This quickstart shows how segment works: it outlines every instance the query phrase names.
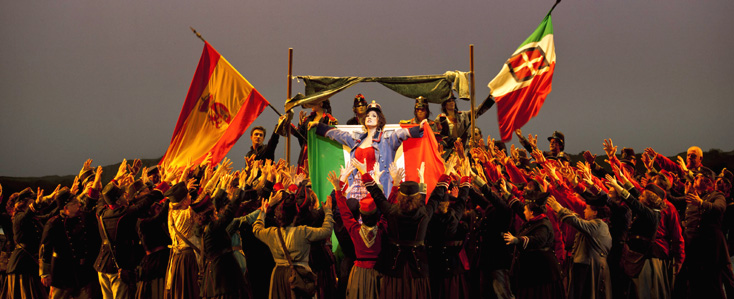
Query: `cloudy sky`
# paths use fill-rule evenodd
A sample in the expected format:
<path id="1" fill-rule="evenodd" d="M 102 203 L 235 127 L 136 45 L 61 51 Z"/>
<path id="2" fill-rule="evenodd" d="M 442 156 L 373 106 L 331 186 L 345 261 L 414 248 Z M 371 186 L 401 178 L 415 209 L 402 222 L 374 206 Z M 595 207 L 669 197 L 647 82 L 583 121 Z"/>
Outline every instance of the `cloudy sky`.
<path id="1" fill-rule="evenodd" d="M 518 45 L 532 32 L 553 4 L 553 0 L 437 1 L 331 1 L 70 1 L 5 1 L 0 12 L 0 90 L 0 176 L 66 175 L 76 173 L 86 158 L 94 158 L 94 165 L 114 164 L 125 158 L 156 158 L 164 155 L 204 44 L 188 30 L 194 27 L 282 113 L 286 96 L 288 48 L 294 48 L 293 75 L 364 76 L 391 76 L 441 74 L 448 70 L 470 70 L 469 44 L 475 44 L 476 98 L 483 99 L 489 92 L 487 85 Z M 553 12 L 557 61 L 552 91 L 539 114 L 522 129 L 546 138 L 556 129 L 566 134 L 566 151 L 574 154 L 587 149 L 602 154 L 602 139 L 612 137 L 617 145 L 636 148 L 652 147 L 665 154 L 676 154 L 691 145 L 728 151 L 734 149 L 733 80 L 734 17 L 734 1 L 564 0 Z M 362 83 L 331 98 L 336 117 L 343 121 L 350 117 L 352 99 L 358 92 L 383 104 L 389 122 L 411 118 L 413 102 L 375 83 Z M 499 136 L 495 107 L 477 121 L 485 135 Z M 239 168 L 250 143 L 246 133 L 229 154 Z M 278 115 L 267 108 L 255 123 L 272 130 Z M 293 80 L 294 92 L 303 92 L 303 83 Z M 284 156 L 284 146 L 279 146 L 276 157 Z M 470 104 L 461 102 L 458 108 L 467 110 Z M 543 137 L 538 146 L 548 147 Z M 434 117 L 440 108 L 433 105 Z"/>

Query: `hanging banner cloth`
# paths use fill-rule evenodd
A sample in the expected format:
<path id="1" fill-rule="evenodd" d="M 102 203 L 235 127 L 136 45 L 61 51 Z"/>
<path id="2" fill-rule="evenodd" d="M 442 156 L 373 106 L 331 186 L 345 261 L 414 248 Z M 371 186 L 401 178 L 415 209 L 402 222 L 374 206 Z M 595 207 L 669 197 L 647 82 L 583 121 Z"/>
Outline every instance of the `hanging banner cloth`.
<path id="1" fill-rule="evenodd" d="M 431 103 L 442 103 L 452 94 L 452 90 L 456 92 L 459 98 L 468 100 L 470 96 L 470 87 L 469 72 L 453 71 L 448 71 L 442 75 L 431 75 L 388 77 L 338 77 L 316 76 L 297 76 L 298 80 L 303 80 L 305 84 L 305 95 L 300 93 L 285 102 L 286 111 L 298 106 L 327 99 L 340 92 L 360 82 L 376 82 L 408 98 L 413 99 L 423 95 Z"/>

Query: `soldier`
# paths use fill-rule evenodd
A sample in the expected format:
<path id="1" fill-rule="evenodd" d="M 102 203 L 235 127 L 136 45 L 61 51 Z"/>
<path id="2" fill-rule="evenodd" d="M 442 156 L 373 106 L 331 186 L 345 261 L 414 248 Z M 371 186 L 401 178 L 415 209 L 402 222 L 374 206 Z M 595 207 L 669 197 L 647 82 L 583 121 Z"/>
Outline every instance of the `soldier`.
<path id="1" fill-rule="evenodd" d="M 98 277 L 104 299 L 116 298 L 129 298 L 129 293 L 135 289 L 135 279 L 134 270 L 139 262 L 134 255 L 134 247 L 138 242 L 136 231 L 137 218 L 144 216 L 144 212 L 148 210 L 152 203 L 163 199 L 163 194 L 160 189 L 168 184 L 162 183 L 152 192 L 142 194 L 136 202 L 129 202 L 124 190 L 127 186 L 119 185 L 123 182 L 122 178 L 126 176 L 126 161 L 123 161 L 115 177 L 102 191 L 104 202 L 97 205 L 95 213 L 99 224 L 99 232 L 102 242 L 94 267 L 98 273 Z"/>
<path id="2" fill-rule="evenodd" d="M 715 177 L 714 172 L 705 167 L 699 167 L 692 183 L 688 182 L 686 186 L 686 199 L 687 203 L 684 222 L 684 231 L 686 258 L 674 285 L 674 296 L 688 298 L 692 297 L 707 298 L 726 298 L 722 285 L 724 277 L 732 277 L 729 266 L 729 258 L 725 239 L 722 230 L 722 220 L 726 207 L 726 201 L 722 193 L 715 191 L 714 187 Z"/>
<path id="3" fill-rule="evenodd" d="M 71 194 L 68 189 L 64 188 L 60 192 L 56 199 L 57 204 L 61 209 L 59 215 L 53 217 L 46 223 L 41 240 L 40 254 L 41 270 L 41 282 L 47 287 L 51 287 L 50 298 L 97 298 L 101 295 L 96 273 L 92 263 L 97 255 L 100 243 L 100 238 L 96 229 L 97 223 L 94 214 L 82 209 L 79 199 Z M 91 204 L 96 204 L 92 200 Z"/>

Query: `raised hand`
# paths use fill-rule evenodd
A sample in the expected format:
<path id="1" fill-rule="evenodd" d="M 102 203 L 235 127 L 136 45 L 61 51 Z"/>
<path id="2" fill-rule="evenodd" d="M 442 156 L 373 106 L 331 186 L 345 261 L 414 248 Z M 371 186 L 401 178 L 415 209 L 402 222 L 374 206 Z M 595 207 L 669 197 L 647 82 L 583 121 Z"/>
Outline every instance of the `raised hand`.
<path id="1" fill-rule="evenodd" d="M 306 176 L 304 173 L 300 173 L 298 174 L 297 174 L 293 181 L 293 182 L 295 185 L 299 185 L 305 180 Z"/>
<path id="2" fill-rule="evenodd" d="M 534 137 L 532 134 L 528 134 L 528 140 L 530 144 L 531 144 L 533 148 L 537 149 L 537 138 L 538 140 L 537 133 Z"/>
<path id="3" fill-rule="evenodd" d="M 486 152 L 483 148 L 479 147 L 475 147 L 470 150 L 470 152 L 474 160 L 479 162 L 486 163 L 488 159 L 487 156 Z"/>
<path id="4" fill-rule="evenodd" d="M 393 185 L 396 186 L 400 184 L 404 177 L 404 169 L 397 167 L 398 166 L 394 162 L 389 165 L 388 171 L 393 181 Z M 422 179 L 421 171 L 422 170 L 418 169 L 419 173 L 419 176 L 420 174 Z"/>
<path id="5" fill-rule="evenodd" d="M 454 142 L 455 150 L 455 151 L 458 155 L 460 160 L 464 160 L 466 158 L 463 144 L 460 137 Z"/>
<path id="6" fill-rule="evenodd" d="M 134 159 L 133 164 L 129 166 L 128 167 L 128 171 L 134 176 L 136 176 L 140 170 L 142 166 L 142 161 L 139 159 Z"/>
<path id="7" fill-rule="evenodd" d="M 425 162 L 421 162 L 421 165 L 419 169 L 418 167 L 419 183 L 423 183 L 425 182 L 425 178 L 424 173 L 425 175 Z M 400 168 L 400 172 L 402 176 L 401 180 L 401 182 L 403 177 L 404 179 L 404 170 Z"/>
<path id="8" fill-rule="evenodd" d="M 380 171 L 378 162 L 375 162 L 374 166 L 373 167 L 373 176 L 374 180 L 378 182 L 380 181 L 380 177 L 384 174 L 385 171 L 384 170 Z"/>
<path id="9" fill-rule="evenodd" d="M 196 179 L 194 178 L 190 178 L 186 183 L 187 190 L 192 190 L 197 188 L 199 186 L 196 183 Z"/>
<path id="10" fill-rule="evenodd" d="M 448 175 L 452 173 L 454 170 L 454 166 L 456 165 L 458 158 L 456 155 L 452 155 L 448 160 L 445 164 L 445 172 L 444 174 Z"/>
<path id="11" fill-rule="evenodd" d="M 79 173 L 79 177 L 80 176 L 85 172 L 91 168 L 92 159 L 87 159 L 83 164 L 83 165 Z"/>
<path id="12" fill-rule="evenodd" d="M 553 210 L 557 212 L 561 209 L 562 209 L 562 205 L 555 200 L 554 196 L 550 195 L 549 197 L 548 195 L 547 203 Z"/>
<path id="13" fill-rule="evenodd" d="M 126 174 L 127 170 L 127 160 L 125 159 L 124 158 L 118 169 L 118 171 L 114 178 L 116 180 L 120 179 Z"/>
<path id="14" fill-rule="evenodd" d="M 500 180 L 499 184 L 500 190 L 501 190 L 503 194 L 510 194 L 510 193 L 507 188 L 507 183 L 504 177 L 503 176 Z"/>
<path id="15" fill-rule="evenodd" d="M 545 155 L 544 157 L 543 152 L 536 148 L 532 151 L 531 156 L 535 159 L 536 163 L 541 164 L 545 162 L 546 162 Z"/>
<path id="16" fill-rule="evenodd" d="M 504 151 L 500 150 L 497 150 L 495 151 L 496 155 L 495 155 L 498 162 L 504 165 L 505 165 L 509 159 Z"/>
<path id="17" fill-rule="evenodd" d="M 93 188 L 97 190 L 102 190 L 101 176 L 103 171 L 102 167 L 100 166 L 98 166 L 96 170 L 95 177 L 93 184 Z"/>
<path id="18" fill-rule="evenodd" d="M 514 144 L 512 144 L 510 150 L 510 154 L 511 158 L 515 161 L 519 161 L 519 152 L 518 148 L 516 148 Z"/>
<path id="19" fill-rule="evenodd" d="M 355 158 L 352 158 L 351 163 L 360 173 L 361 174 L 365 174 L 366 172 L 366 168 L 365 164 L 366 162 L 366 158 L 364 163 L 362 163 Z"/>
<path id="20" fill-rule="evenodd" d="M 615 189 L 619 195 L 620 193 L 621 195 L 622 188 L 619 184 L 616 179 L 609 174 L 608 174 L 604 177 L 607 179 L 608 185 Z"/>
<path id="21" fill-rule="evenodd" d="M 332 210 L 332 206 L 333 204 L 331 196 L 327 196 L 327 198 L 325 202 L 324 201 L 324 206 L 323 206 L 325 210 Z M 317 203 L 320 201 L 316 200 Z"/>
<path id="22" fill-rule="evenodd" d="M 79 190 L 79 176 L 76 176 L 72 185 L 71 184 L 70 192 L 73 196 L 77 194 Z"/>
<path id="23" fill-rule="evenodd" d="M 348 177 L 352 174 L 355 169 L 356 168 L 352 165 L 351 161 L 347 161 L 346 165 L 344 167 L 340 167 L 340 179 L 342 182 L 346 182 L 348 181 Z"/>
<path id="24" fill-rule="evenodd" d="M 487 143 L 487 151 L 489 156 L 494 157 L 495 157 L 497 153 L 497 149 L 495 145 L 495 139 L 490 136 L 488 136 Z"/>
<path id="25" fill-rule="evenodd" d="M 43 200 L 43 194 L 44 190 L 39 187 L 37 189 L 37 196 L 35 202 L 37 203 L 41 203 Z"/>
<path id="26" fill-rule="evenodd" d="M 625 175 L 623 171 L 618 167 L 616 165 L 612 165 L 613 172 L 614 172 L 617 177 L 617 180 L 623 184 L 627 184 L 629 181 L 629 180 Z"/>
<path id="27" fill-rule="evenodd" d="M 543 166 L 550 177 L 557 181 L 559 180 L 558 176 L 556 172 L 557 167 L 553 164 L 555 163 L 545 163 Z"/>
<path id="28" fill-rule="evenodd" d="M 211 164 L 212 158 L 212 152 L 209 152 L 202 161 L 199 166 L 200 167 L 205 167 Z"/>
<path id="29" fill-rule="evenodd" d="M 577 167 L 582 174 L 582 178 L 588 185 L 592 185 L 593 183 L 590 167 L 591 166 L 587 163 L 585 164 L 580 162 L 577 163 Z"/>
<path id="30" fill-rule="evenodd" d="M 688 171 L 685 160 L 682 157 L 678 156 L 677 157 L 677 163 L 680 167 L 683 172 L 685 173 L 689 172 Z"/>
<path id="31" fill-rule="evenodd" d="M 584 151 L 583 154 L 583 156 L 586 162 L 590 164 L 595 163 L 596 155 L 591 154 L 590 151 Z"/>
<path id="32" fill-rule="evenodd" d="M 572 167 L 568 166 L 565 166 L 560 168 L 560 172 L 563 177 L 567 180 L 574 186 L 578 185 L 578 181 L 577 176 Z"/>
<path id="33" fill-rule="evenodd" d="M 248 185 L 251 185 L 255 180 L 258 176 L 258 169 L 254 168 L 256 169 L 252 169 L 246 181 L 247 186 Z"/>
<path id="34" fill-rule="evenodd" d="M 330 171 L 327 176 L 328 181 L 330 182 L 336 191 L 339 191 L 340 181 L 338 176 L 337 176 L 335 171 Z"/>
<path id="35" fill-rule="evenodd" d="M 616 155 L 617 147 L 613 145 L 612 139 L 610 138 L 608 139 L 604 139 L 603 145 L 605 153 L 607 154 L 608 158 L 611 158 Z"/>
<path id="36" fill-rule="evenodd" d="M 224 157 L 221 163 L 221 164 L 220 168 L 225 172 L 231 172 L 232 168 L 232 161 L 228 158 Z"/>
<path id="37" fill-rule="evenodd" d="M 165 176 L 164 181 L 169 182 L 173 182 L 176 178 L 180 176 L 180 171 L 181 173 L 182 169 L 170 168 L 165 172 Z"/>
<path id="38" fill-rule="evenodd" d="M 655 163 L 654 159 L 653 158 L 652 160 L 647 152 L 644 152 L 641 157 L 641 160 L 648 171 L 654 170 L 654 163 Z"/>
<path id="39" fill-rule="evenodd" d="M 658 154 L 655 150 L 650 147 L 649 147 L 645 149 L 645 153 L 647 153 L 650 159 L 654 161 L 656 158 Z"/>

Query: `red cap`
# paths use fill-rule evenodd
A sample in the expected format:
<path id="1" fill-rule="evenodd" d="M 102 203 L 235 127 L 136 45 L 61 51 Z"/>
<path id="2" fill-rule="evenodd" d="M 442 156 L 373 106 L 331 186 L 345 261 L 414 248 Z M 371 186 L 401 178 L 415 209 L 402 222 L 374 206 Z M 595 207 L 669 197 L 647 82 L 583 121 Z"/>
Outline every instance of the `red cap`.
<path id="1" fill-rule="evenodd" d="M 369 215 L 375 213 L 376 209 L 376 205 L 372 197 L 368 194 L 367 196 L 360 200 L 360 206 L 359 211 L 364 215 Z"/>
<path id="2" fill-rule="evenodd" d="M 294 184 L 292 184 L 288 187 L 287 192 L 292 193 L 296 193 L 298 190 L 298 186 Z"/>

